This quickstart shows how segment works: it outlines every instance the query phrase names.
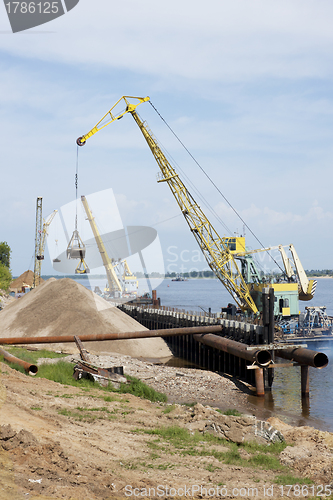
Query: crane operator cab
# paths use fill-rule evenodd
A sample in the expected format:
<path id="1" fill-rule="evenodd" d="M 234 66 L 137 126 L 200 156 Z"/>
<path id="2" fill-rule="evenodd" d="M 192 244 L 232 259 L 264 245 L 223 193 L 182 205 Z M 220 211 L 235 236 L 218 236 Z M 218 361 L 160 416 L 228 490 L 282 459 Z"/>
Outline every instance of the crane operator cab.
<path id="1" fill-rule="evenodd" d="M 66 255 L 68 259 L 80 259 L 79 263 L 75 270 L 75 274 L 85 274 L 90 272 L 90 270 L 86 263 L 84 259 L 85 258 L 86 250 L 85 246 L 79 234 L 77 229 L 75 229 L 67 247 Z"/>

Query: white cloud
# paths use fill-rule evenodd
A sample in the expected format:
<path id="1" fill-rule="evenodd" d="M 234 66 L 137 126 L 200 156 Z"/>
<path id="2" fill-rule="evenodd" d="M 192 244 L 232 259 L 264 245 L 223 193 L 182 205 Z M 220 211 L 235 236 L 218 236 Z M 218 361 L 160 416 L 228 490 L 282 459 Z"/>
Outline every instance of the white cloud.
<path id="1" fill-rule="evenodd" d="M 67 14 L 47 25 L 15 35 L 8 33 L 9 24 L 4 14 L 0 20 L 0 134 L 2 142 L 2 182 L 6 187 L 1 196 L 2 230 L 0 240 L 5 239 L 13 246 L 13 265 L 27 266 L 22 241 L 33 249 L 36 197 L 42 195 L 46 214 L 73 199 L 77 136 L 87 132 L 123 94 L 148 95 L 182 140 L 232 204 L 266 244 L 296 241 L 312 267 L 331 267 L 331 256 L 319 252 L 314 241 L 318 232 L 325 233 L 329 245 L 333 244 L 331 232 L 326 229 L 332 225 L 331 198 L 333 150 L 331 136 L 333 123 L 332 78 L 332 28 L 333 4 L 329 1 L 246 0 L 170 1 L 163 4 L 150 0 L 120 2 L 80 0 L 78 6 Z M 172 218 L 180 212 L 166 184 L 156 184 L 155 175 L 158 168 L 146 144 L 129 115 L 93 137 L 79 153 L 79 195 L 112 187 L 118 198 L 121 215 L 125 224 L 156 225 L 165 248 L 172 243 L 189 249 L 195 242 L 181 217 Z M 242 232 L 241 222 L 237 221 L 229 208 L 219 202 L 219 195 L 170 134 L 148 104 L 139 107 L 139 112 L 185 173 L 184 181 L 197 200 L 201 204 L 190 183 L 216 208 L 232 231 Z M 14 268 L 14 272 L 23 272 L 25 268 Z"/>
<path id="2" fill-rule="evenodd" d="M 333 13 L 333 5 L 328 0 L 320 2 L 307 1 L 299 2 L 264 0 L 251 1 L 237 0 L 230 2 L 211 0 L 204 2 L 184 0 L 180 3 L 172 0 L 165 4 L 157 4 L 152 0 L 144 0 L 139 3 L 133 0 L 116 4 L 101 0 L 92 4 L 90 0 L 82 0 L 74 10 L 49 24 L 34 30 L 39 31 L 51 30 L 55 32 L 32 36 L 30 31 L 13 36 L 3 35 L 0 41 L 1 48 L 20 57 L 65 62 L 76 65 L 88 65 L 131 69 L 141 74 L 148 73 L 162 77 L 178 76 L 203 80 L 217 79 L 221 81 L 247 80 L 260 77 L 297 78 L 332 75 L 332 71 L 326 60 L 333 37 L 330 21 Z M 8 21 L 3 17 L 0 29 L 8 29 Z"/>

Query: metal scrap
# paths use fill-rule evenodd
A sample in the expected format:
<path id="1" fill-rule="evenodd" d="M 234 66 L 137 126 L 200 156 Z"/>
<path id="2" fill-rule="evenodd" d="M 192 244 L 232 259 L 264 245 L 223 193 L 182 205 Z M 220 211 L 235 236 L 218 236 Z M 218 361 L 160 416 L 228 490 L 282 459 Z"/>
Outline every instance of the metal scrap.
<path id="1" fill-rule="evenodd" d="M 128 383 L 127 379 L 123 375 L 123 366 L 117 367 L 101 368 L 90 363 L 89 352 L 84 348 L 83 344 L 78 336 L 73 336 L 80 353 L 81 360 L 77 360 L 74 369 L 73 377 L 77 380 L 84 378 L 89 378 L 97 382 L 104 387 L 107 387 L 110 382 L 115 389 L 119 389 L 121 383 Z"/>

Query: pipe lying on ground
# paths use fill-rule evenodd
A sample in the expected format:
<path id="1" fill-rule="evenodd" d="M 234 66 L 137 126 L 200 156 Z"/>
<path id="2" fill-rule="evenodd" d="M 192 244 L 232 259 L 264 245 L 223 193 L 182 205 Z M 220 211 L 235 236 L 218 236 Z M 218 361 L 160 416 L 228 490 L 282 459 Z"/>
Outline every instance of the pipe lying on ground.
<path id="1" fill-rule="evenodd" d="M 229 353 L 233 355 L 247 360 L 251 362 L 256 362 L 259 366 L 264 367 L 269 365 L 272 360 L 270 352 L 266 350 L 247 350 L 247 345 L 226 338 L 211 334 L 197 334 L 193 336 L 195 340 L 206 345 Z"/>
<path id="2" fill-rule="evenodd" d="M 82 342 L 93 341 L 120 340 L 157 337 L 161 337 L 187 335 L 205 333 L 221 333 L 223 329 L 222 325 L 213 325 L 209 326 L 190 327 L 154 330 L 147 330 L 132 332 L 121 332 L 101 334 L 76 334 Z M 13 345 L 44 344 L 49 343 L 63 343 L 74 342 L 74 335 L 66 335 L 62 336 L 29 337 L 0 338 L 0 344 Z"/>
<path id="3" fill-rule="evenodd" d="M 295 361 L 302 365 L 306 365 L 311 366 L 317 368 L 325 368 L 328 364 L 328 356 L 324 353 L 304 348 L 288 348 L 281 350 L 276 350 L 275 352 L 277 356 L 286 359 Z"/>
<path id="4" fill-rule="evenodd" d="M 2 355 L 6 361 L 18 364 L 23 367 L 26 372 L 34 375 L 38 372 L 38 368 L 37 366 L 30 363 L 22 360 L 12 355 L 6 351 L 1 348 L 0 349 L 0 355 Z"/>

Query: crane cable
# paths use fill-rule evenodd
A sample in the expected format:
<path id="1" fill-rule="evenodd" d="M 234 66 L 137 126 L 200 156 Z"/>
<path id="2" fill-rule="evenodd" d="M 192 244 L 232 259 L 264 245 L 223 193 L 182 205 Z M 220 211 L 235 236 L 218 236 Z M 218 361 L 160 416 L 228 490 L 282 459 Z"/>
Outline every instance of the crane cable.
<path id="1" fill-rule="evenodd" d="M 232 205 L 227 199 L 215 183 L 203 168 L 192 154 L 177 135 L 162 116 L 150 100 L 149 102 L 150 104 L 155 111 L 168 128 L 185 150 L 215 188 L 225 201 L 238 217 L 258 242 L 261 248 L 265 248 L 263 244 L 258 238 L 236 210 Z M 283 269 L 281 267 L 271 254 L 267 251 L 268 254 L 281 271 L 283 272 Z"/>
<path id="2" fill-rule="evenodd" d="M 77 146 L 76 165 L 75 181 L 76 197 L 76 207 L 75 226 L 75 231 L 77 231 L 77 227 L 78 209 L 78 155 L 79 147 Z"/>

